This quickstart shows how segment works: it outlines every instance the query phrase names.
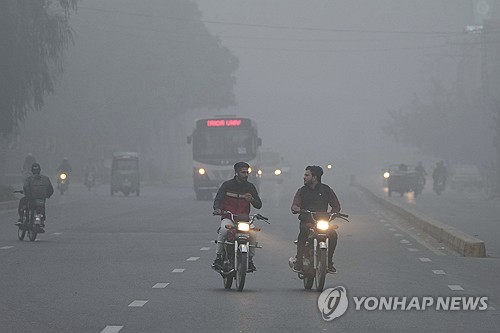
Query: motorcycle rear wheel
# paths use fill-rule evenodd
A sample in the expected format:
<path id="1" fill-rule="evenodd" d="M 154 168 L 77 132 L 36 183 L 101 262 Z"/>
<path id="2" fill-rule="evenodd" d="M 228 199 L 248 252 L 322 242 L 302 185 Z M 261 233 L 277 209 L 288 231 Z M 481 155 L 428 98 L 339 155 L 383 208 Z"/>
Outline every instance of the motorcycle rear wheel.
<path id="1" fill-rule="evenodd" d="M 245 283 L 246 276 L 247 270 L 247 265 L 248 261 L 247 257 L 247 253 L 243 253 L 239 251 L 238 250 L 237 256 L 236 277 L 236 287 L 238 291 L 242 291 L 244 287 Z"/>
<path id="2" fill-rule="evenodd" d="M 33 242 L 34 241 L 36 240 L 37 235 L 37 231 L 36 226 L 32 226 L 28 231 L 28 236 L 29 240 Z"/>
<path id="3" fill-rule="evenodd" d="M 26 234 L 26 230 L 22 227 L 24 226 L 20 226 L 18 230 L 18 238 L 19 240 L 23 240 Z"/>
<path id="4" fill-rule="evenodd" d="M 306 290 L 310 290 L 312 287 L 314 283 L 314 276 L 309 274 L 307 275 L 305 275 L 303 281 L 304 287 Z"/>

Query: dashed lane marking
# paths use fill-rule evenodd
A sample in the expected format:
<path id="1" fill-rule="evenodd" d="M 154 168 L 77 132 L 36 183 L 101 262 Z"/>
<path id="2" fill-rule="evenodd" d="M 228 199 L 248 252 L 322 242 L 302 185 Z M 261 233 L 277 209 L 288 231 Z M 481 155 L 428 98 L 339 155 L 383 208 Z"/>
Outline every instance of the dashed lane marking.
<path id="1" fill-rule="evenodd" d="M 201 258 L 199 257 L 191 257 L 185 260 L 188 261 L 196 261 Z"/>
<path id="2" fill-rule="evenodd" d="M 430 258 L 422 257 L 418 259 L 421 261 L 424 262 L 431 262 L 432 260 Z"/>
<path id="3" fill-rule="evenodd" d="M 168 283 L 156 283 L 152 288 L 156 289 L 160 289 L 165 288 L 170 284 Z"/>
<path id="4" fill-rule="evenodd" d="M 177 268 L 179 269 L 175 269 L 171 272 L 176 273 L 181 273 L 185 271 L 185 269 L 183 268 Z"/>
<path id="5" fill-rule="evenodd" d="M 410 242 L 408 240 L 404 239 L 403 238 L 400 242 L 400 243 L 405 244 L 410 244 Z"/>
<path id="6" fill-rule="evenodd" d="M 444 270 L 432 270 L 433 273 L 439 275 L 445 275 L 446 273 L 445 274 Z"/>
<path id="7" fill-rule="evenodd" d="M 99 333 L 116 333 L 120 331 L 124 326 L 107 326 Z"/>
<path id="8" fill-rule="evenodd" d="M 14 247 L 12 246 L 3 246 L 5 247 L 1 247 L 0 250 L 6 250 Z"/>
<path id="9" fill-rule="evenodd" d="M 62 233 L 53 233 L 50 235 L 56 235 L 54 236 L 62 235 Z"/>
<path id="10" fill-rule="evenodd" d="M 465 289 L 459 285 L 448 285 L 449 288 L 454 291 L 462 291 Z"/>
<path id="11" fill-rule="evenodd" d="M 403 235 L 398 233 L 394 234 L 395 237 L 403 237 Z"/>
<path id="12" fill-rule="evenodd" d="M 413 252 L 418 252 L 419 250 L 415 248 L 407 248 L 408 251 Z"/>
<path id="13" fill-rule="evenodd" d="M 199 250 L 202 251 L 208 251 L 212 248 L 208 247 L 203 247 Z"/>
<path id="14" fill-rule="evenodd" d="M 134 300 L 133 302 L 128 305 L 128 307 L 142 307 L 149 301 L 147 300 Z"/>

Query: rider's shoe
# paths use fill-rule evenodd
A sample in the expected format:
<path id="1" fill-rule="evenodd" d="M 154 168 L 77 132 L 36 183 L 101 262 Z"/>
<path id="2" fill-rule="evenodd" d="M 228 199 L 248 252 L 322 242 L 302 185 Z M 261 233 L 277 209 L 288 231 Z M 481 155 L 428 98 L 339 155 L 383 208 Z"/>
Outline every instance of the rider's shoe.
<path id="1" fill-rule="evenodd" d="M 45 226 L 44 222 L 42 221 L 41 220 L 40 227 L 44 228 Z"/>
<path id="2" fill-rule="evenodd" d="M 39 227 L 41 228 L 38 228 L 38 233 L 45 233 L 45 229 L 43 227 Z"/>
<path id="3" fill-rule="evenodd" d="M 328 264 L 328 270 L 327 268 L 328 273 L 336 273 L 337 271 L 333 264 L 333 262 L 332 262 Z"/>
<path id="4" fill-rule="evenodd" d="M 294 264 L 294 265 L 293 269 L 298 272 L 304 271 L 303 270 L 303 264 L 302 260 L 297 260 Z"/>
<path id="5" fill-rule="evenodd" d="M 255 265 L 254 265 L 253 261 L 249 261 L 248 264 L 247 272 L 253 272 L 257 270 Z"/>
<path id="6" fill-rule="evenodd" d="M 17 226 L 21 226 L 22 224 L 22 220 L 20 219 L 14 224 Z"/>
<path id="7" fill-rule="evenodd" d="M 222 260 L 220 256 L 217 256 L 212 265 L 212 269 L 216 270 L 220 270 L 222 266 Z"/>

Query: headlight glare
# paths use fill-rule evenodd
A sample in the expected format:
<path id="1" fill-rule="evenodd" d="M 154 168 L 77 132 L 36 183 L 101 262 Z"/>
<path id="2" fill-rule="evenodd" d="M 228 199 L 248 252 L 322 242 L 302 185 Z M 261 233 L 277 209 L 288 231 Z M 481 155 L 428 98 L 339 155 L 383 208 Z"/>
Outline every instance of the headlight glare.
<path id="1" fill-rule="evenodd" d="M 238 231 L 249 231 L 250 227 L 251 226 L 247 223 L 240 223 L 242 222 L 238 223 Z"/>
<path id="2" fill-rule="evenodd" d="M 330 222 L 321 220 L 317 222 L 317 229 L 322 230 L 328 230 L 329 228 L 329 223 Z"/>

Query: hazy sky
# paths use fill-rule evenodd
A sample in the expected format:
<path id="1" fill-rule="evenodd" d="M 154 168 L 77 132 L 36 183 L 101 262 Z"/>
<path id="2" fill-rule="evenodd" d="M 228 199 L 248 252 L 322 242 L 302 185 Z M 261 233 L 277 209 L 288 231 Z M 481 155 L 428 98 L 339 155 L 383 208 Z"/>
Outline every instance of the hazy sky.
<path id="1" fill-rule="evenodd" d="M 415 94 L 427 99 L 431 77 L 439 78 L 447 85 L 456 78 L 456 43 L 466 25 L 474 23 L 473 0 L 355 0 L 335 1 L 253 0 L 197 0 L 207 26 L 241 60 L 237 76 L 236 96 L 239 104 L 236 113 L 258 118 L 265 147 L 281 150 L 318 161 L 330 159 L 339 160 L 347 158 L 346 164 L 357 164 L 370 159 L 370 153 L 382 146 L 380 128 L 387 120 L 388 110 L 403 108 L 410 103 Z"/>
<path id="2" fill-rule="evenodd" d="M 480 0 L 194 0 L 202 13 L 201 19 L 206 26 L 239 60 L 235 93 L 238 105 L 232 109 L 216 111 L 196 110 L 188 115 L 186 131 L 179 134 L 179 155 L 174 158 L 185 160 L 186 170 L 190 170 L 190 147 L 184 143 L 193 126 L 192 121 L 198 117 L 232 113 L 253 118 L 257 121 L 264 149 L 281 151 L 300 168 L 308 164 L 333 162 L 346 172 L 357 172 L 363 168 L 379 170 L 385 162 L 393 163 L 402 160 L 412 163 L 421 158 L 412 150 L 397 147 L 382 139 L 381 127 L 388 122 L 388 110 L 404 109 L 416 94 L 427 103 L 432 89 L 431 80 L 436 79 L 449 88 L 457 79 L 457 65 L 461 58 L 465 36 L 463 32 L 466 25 L 478 23 L 474 8 Z M 176 26 L 186 13 L 169 11 L 168 3 L 161 0 L 126 0 L 114 1 L 84 0 L 71 21 L 76 33 L 75 46 L 69 52 L 65 74 L 52 102 L 65 95 L 70 108 L 97 111 L 110 103 L 124 103 L 113 98 L 119 90 L 135 82 L 122 79 L 140 72 L 151 60 L 163 64 L 161 48 L 172 47 L 170 42 L 193 37 Z M 132 113 L 148 105 L 118 105 Z M 470 89 L 477 89 L 477 73 L 471 73 Z M 141 100 L 146 101 L 156 92 L 146 92 Z M 141 95 L 143 87 L 137 87 L 136 93 Z M 104 87 L 101 82 L 113 82 Z M 57 106 L 49 101 L 48 107 Z M 492 6 L 499 1 L 489 1 Z M 116 75 L 111 80 L 106 75 Z"/>

